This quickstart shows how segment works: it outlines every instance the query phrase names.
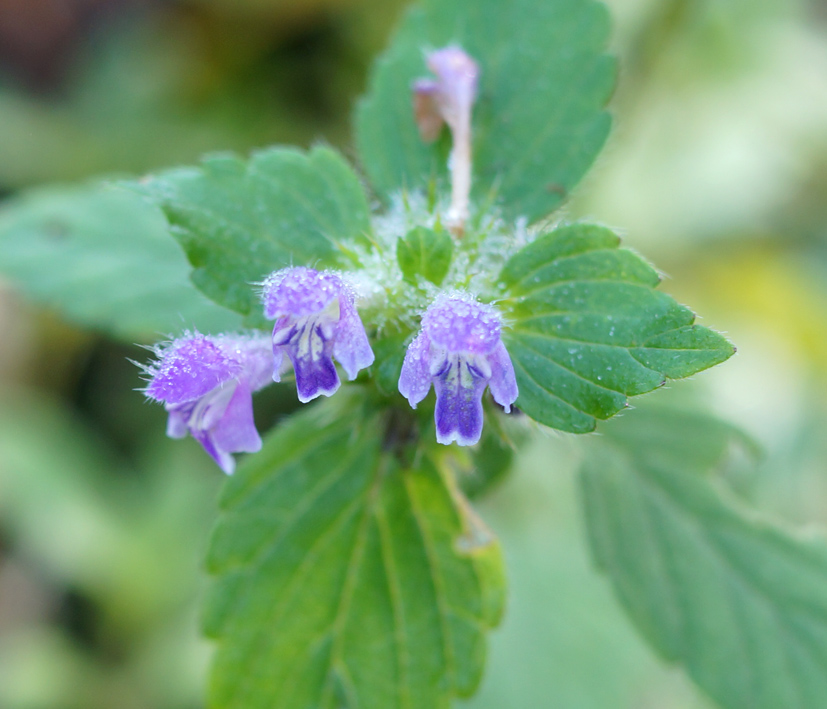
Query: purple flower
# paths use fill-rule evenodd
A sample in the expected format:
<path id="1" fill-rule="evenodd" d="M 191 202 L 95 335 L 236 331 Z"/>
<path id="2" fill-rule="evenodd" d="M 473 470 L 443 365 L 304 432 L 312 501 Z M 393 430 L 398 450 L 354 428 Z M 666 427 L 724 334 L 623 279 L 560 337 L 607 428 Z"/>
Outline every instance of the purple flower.
<path id="1" fill-rule="evenodd" d="M 436 75 L 436 79 L 419 79 L 413 84 L 415 115 L 423 140 L 430 143 L 437 138 L 443 123 L 447 123 L 454 134 L 463 131 L 463 125 L 470 122 L 471 109 L 476 98 L 479 69 L 477 64 L 460 47 L 450 46 L 430 53 L 427 58 L 427 66 Z"/>
<path id="2" fill-rule="evenodd" d="M 155 348 L 159 360 L 145 369 L 152 377 L 145 391 L 147 397 L 164 403 L 169 414 L 167 435 L 173 438 L 184 438 L 189 432 L 228 475 L 234 471 L 235 463 L 231 453 L 259 451 L 262 444 L 253 419 L 252 393 L 270 383 L 271 358 L 268 337 L 223 335 L 214 337 L 189 333 L 165 346 Z"/>
<path id="3" fill-rule="evenodd" d="M 274 359 L 273 379 L 279 382 L 286 352 L 294 368 L 299 401 L 307 402 L 320 395 L 331 396 L 341 384 L 332 357 L 342 365 L 350 380 L 355 379 L 359 371 L 373 364 L 374 357 L 363 325 L 356 310 L 354 293 L 339 275 L 303 267 L 295 267 L 274 272 L 263 283 L 264 316 L 275 321 L 272 337 L 272 346 Z"/>
<path id="4" fill-rule="evenodd" d="M 399 381 L 399 390 L 414 407 L 426 397 L 433 382 L 437 398 L 435 413 L 437 442 L 448 445 L 454 440 L 460 445 L 473 445 L 480 440 L 483 423 L 482 395 L 487 385 L 494 399 L 508 411 L 519 394 L 511 360 L 500 338 L 502 325 L 499 315 L 493 307 L 479 303 L 469 296 L 453 295 L 440 298 L 429 307 L 422 319 L 422 329 L 409 347 L 404 360 Z"/>
<path id="5" fill-rule="evenodd" d="M 427 58 L 428 68 L 436 75 L 436 79 L 418 79 L 413 86 L 415 119 L 422 139 L 426 142 L 432 142 L 438 137 L 443 123 L 447 123 L 452 133 L 453 145 L 449 166 L 452 178 L 452 202 L 445 220 L 456 235 L 461 235 L 469 215 L 469 199 L 471 184 L 471 117 L 473 105 L 476 98 L 479 73 L 478 65 L 460 47 L 450 46 L 430 53 Z"/>

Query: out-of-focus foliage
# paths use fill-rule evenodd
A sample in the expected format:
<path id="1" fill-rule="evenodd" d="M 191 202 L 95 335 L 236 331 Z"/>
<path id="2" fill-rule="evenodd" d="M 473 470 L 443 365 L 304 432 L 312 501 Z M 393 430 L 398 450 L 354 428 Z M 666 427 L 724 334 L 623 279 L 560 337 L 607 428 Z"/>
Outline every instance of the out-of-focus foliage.
<path id="1" fill-rule="evenodd" d="M 239 327 L 240 319 L 202 296 L 189 281 L 189 265 L 180 250 L 170 238 L 166 223 L 157 209 L 126 190 L 91 186 L 86 188 L 46 189 L 33 192 L 7 203 L 0 212 L 0 262 L 5 273 L 30 297 L 57 308 L 59 312 L 83 325 L 116 335 L 128 341 L 153 341 L 162 333 L 172 333 L 188 327 L 205 332 L 218 332 Z"/>
<path id="2" fill-rule="evenodd" d="M 4 390 L 0 429 L 0 513 L 4 545 L 15 553 L 0 558 L 0 707 L 130 707 L 197 706 L 202 687 L 202 670 L 207 650 L 198 638 L 193 598 L 202 582 L 196 550 L 202 549 L 213 517 L 211 510 L 217 482 L 195 447 L 170 447 L 157 431 L 149 435 L 143 427 L 145 448 L 135 468 L 78 419 L 65 405 L 29 394 Z"/>
<path id="3" fill-rule="evenodd" d="M 738 440 L 731 426 L 680 410 L 653 407 L 604 428 L 607 442 L 591 446 L 583 470 L 583 494 L 590 541 L 597 562 L 610 577 L 624 606 L 653 646 L 668 659 L 682 662 L 700 686 L 727 708 L 819 707 L 827 693 L 827 541 L 823 535 L 806 537 L 776 527 L 726 502 L 708 477 L 724 465 L 730 443 Z"/>
<path id="4" fill-rule="evenodd" d="M 74 180 L 98 173 L 145 170 L 192 161 L 205 152 L 221 149 L 240 150 L 277 143 L 306 145 L 322 137 L 336 144 L 347 143 L 350 105 L 362 86 L 365 69 L 379 47 L 404 0 L 309 0 L 271 1 L 195 0 L 167 3 L 156 0 L 71 0 L 62 4 L 44 0 L 12 0 L 0 6 L 0 53 L 9 59 L 0 70 L 0 187 L 13 188 L 49 181 Z"/>
<path id="5" fill-rule="evenodd" d="M 476 194 L 478 202 L 495 201 L 507 218 L 527 217 L 530 222 L 540 220 L 560 205 L 591 165 L 606 140 L 611 121 L 605 107 L 615 84 L 614 62 L 605 52 L 609 22 L 603 4 L 579 0 L 538 3 L 533 0 L 516 0 L 505 5 L 497 0 L 464 0 L 460 2 L 425 1 L 413 8 L 373 70 L 369 92 L 359 106 L 355 121 L 359 154 L 375 189 L 383 196 L 399 188 L 417 189 L 445 171 L 446 152 L 442 144 L 426 145 L 419 136 L 411 108 L 410 83 L 422 73 L 422 47 L 458 43 L 480 62 L 480 97 L 474 115 Z"/>

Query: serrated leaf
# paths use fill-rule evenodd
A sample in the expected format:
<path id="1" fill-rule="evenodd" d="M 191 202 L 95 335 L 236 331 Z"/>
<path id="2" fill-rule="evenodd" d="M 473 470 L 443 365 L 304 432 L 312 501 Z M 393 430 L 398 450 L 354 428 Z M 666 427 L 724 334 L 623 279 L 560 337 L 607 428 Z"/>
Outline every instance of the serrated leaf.
<path id="1" fill-rule="evenodd" d="M 449 707 L 451 696 L 470 694 L 478 684 L 485 654 L 485 630 L 497 622 L 503 604 L 499 546 L 489 535 L 472 537 L 471 517 L 464 512 L 462 498 L 426 458 L 414 469 L 403 469 L 382 446 L 382 421 L 375 416 L 354 422 L 355 401 L 340 396 L 295 416 L 270 437 L 261 453 L 249 459 L 227 486 L 222 501 L 222 513 L 209 551 L 208 566 L 215 579 L 208 604 L 205 629 L 220 642 L 211 679 L 211 706 L 219 708 L 270 709 L 299 707 L 380 709 Z"/>
<path id="2" fill-rule="evenodd" d="M 109 332 L 129 341 L 147 341 L 188 327 L 210 332 L 239 328 L 240 320 L 236 314 L 218 307 L 193 288 L 188 278 L 189 266 L 180 248 L 170 236 L 164 218 L 156 209 L 128 191 L 96 186 L 75 188 L 55 188 L 33 191 L 4 204 L 0 212 L 0 272 L 12 279 L 26 295 L 54 309 L 79 323 Z"/>
<path id="3" fill-rule="evenodd" d="M 510 298 L 501 306 L 509 309 L 510 328 L 503 335 L 515 368 L 521 394 L 516 405 L 540 423 L 562 430 L 581 433 L 593 430 L 597 420 L 609 418 L 627 405 L 627 397 L 645 393 L 663 384 L 667 378 L 683 378 L 724 361 L 735 351 L 722 335 L 694 323 L 695 315 L 669 296 L 654 290 L 661 278 L 651 266 L 633 252 L 619 247 L 619 238 L 607 228 L 576 223 L 555 230 L 536 239 L 509 260 L 499 277 Z"/>
<path id="4" fill-rule="evenodd" d="M 722 706 L 731 709 L 808 709 L 827 705 L 827 545 L 824 538 L 792 534 L 726 502 L 705 475 L 712 467 L 709 450 L 719 453 L 717 464 L 733 435 L 730 426 L 711 424 L 700 430 L 694 417 L 676 411 L 637 411 L 605 428 L 606 439 L 594 440 L 582 472 L 582 488 L 591 545 L 598 565 L 608 574 L 618 596 L 642 633 L 666 659 L 683 663 L 691 677 Z M 685 440 L 678 452 L 671 445 L 683 433 Z"/>
<path id="5" fill-rule="evenodd" d="M 404 277 L 409 283 L 416 284 L 417 276 L 421 276 L 435 285 L 440 285 L 447 274 L 450 267 L 453 253 L 453 241 L 449 233 L 443 230 L 436 231 L 425 227 L 416 227 L 406 234 L 404 238 L 397 240 L 397 260 Z"/>
<path id="6" fill-rule="evenodd" d="M 178 169 L 147 178 L 137 188 L 160 205 L 193 266 L 192 281 L 209 297 L 224 306 L 249 317 L 251 323 L 264 324 L 254 285 L 274 270 L 293 265 L 329 266 L 337 263 L 336 242 L 358 238 L 369 230 L 369 209 L 359 179 L 340 155 L 331 149 L 318 147 L 308 153 L 286 148 L 272 148 L 255 153 L 246 161 L 231 155 L 217 155 L 205 158 L 200 167 Z"/>
<path id="7" fill-rule="evenodd" d="M 532 222 L 554 211 L 587 171 L 608 136 L 611 120 L 604 108 L 615 84 L 614 60 L 603 53 L 610 25 L 605 6 L 588 0 L 516 0 L 506 3 L 495 0 L 424 0 L 408 14 L 385 55 L 375 65 L 367 97 L 360 103 L 356 116 L 356 139 L 361 159 L 376 191 L 385 196 L 397 189 L 424 188 L 432 177 L 445 175 L 446 152 L 443 144 L 425 145 L 420 138 L 412 114 L 411 81 L 427 74 L 423 50 L 458 42 L 481 66 L 479 98 L 474 113 L 474 197 L 483 202 L 492 190 L 506 217 L 526 216 Z"/>

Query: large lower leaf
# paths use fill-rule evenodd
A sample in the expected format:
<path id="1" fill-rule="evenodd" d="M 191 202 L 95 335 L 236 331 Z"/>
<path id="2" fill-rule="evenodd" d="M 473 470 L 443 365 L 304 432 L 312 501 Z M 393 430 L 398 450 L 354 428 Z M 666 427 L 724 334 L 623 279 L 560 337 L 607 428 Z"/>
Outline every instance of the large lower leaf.
<path id="1" fill-rule="evenodd" d="M 591 165 L 609 133 L 610 119 L 604 108 L 613 88 L 615 76 L 614 61 L 604 53 L 609 23 L 605 7 L 590 0 L 460 0 L 424 0 L 409 13 L 388 50 L 375 67 L 367 97 L 360 104 L 356 118 L 356 135 L 360 156 L 375 188 L 384 195 L 401 188 L 423 188 L 431 177 L 445 173 L 446 154 L 439 144 L 425 145 L 420 138 L 412 114 L 411 81 L 427 74 L 423 51 L 455 42 L 462 46 L 481 66 L 479 97 L 474 115 L 474 196 L 483 201 L 493 189 L 507 217 L 527 216 L 531 221 L 542 218 L 558 206 Z"/>
<path id="2" fill-rule="evenodd" d="M 0 272 L 13 280 L 24 293 L 84 325 L 107 331 L 131 341 L 156 340 L 159 334 L 174 333 L 186 327 L 213 333 L 241 325 L 238 316 L 213 304 L 191 286 L 188 277 L 189 267 L 180 248 L 170 236 L 162 215 L 153 207 L 127 191 L 94 187 L 77 188 L 56 188 L 34 191 L 3 205 L 0 211 Z"/>
<path id="3" fill-rule="evenodd" d="M 582 472 L 583 494 L 592 548 L 598 565 L 608 574 L 621 601 L 645 636 L 666 659 L 682 662 L 693 679 L 724 707 L 735 709 L 810 709 L 827 706 L 827 545 L 824 538 L 791 534 L 727 503 L 705 475 L 722 457 L 733 434 L 728 426 L 709 421 L 700 425 L 696 416 L 662 410 L 640 411 L 606 426 L 603 440 L 594 439 Z"/>
<path id="4" fill-rule="evenodd" d="M 222 513 L 209 553 L 209 570 L 216 577 L 208 604 L 206 631 L 219 640 L 210 689 L 211 706 L 242 709 L 321 708 L 431 709 L 449 706 L 452 695 L 469 695 L 478 684 L 485 654 L 485 630 L 497 622 L 503 602 L 500 552 L 492 537 L 474 528 L 451 484 L 425 459 L 414 469 L 402 469 L 391 454 L 382 450 L 381 422 L 374 417 L 354 423 L 354 406 L 343 405 L 343 396 L 296 416 L 272 434 L 261 453 L 250 459 L 229 482 L 222 499 Z"/>
<path id="5" fill-rule="evenodd" d="M 683 378 L 726 360 L 735 350 L 721 335 L 694 323 L 695 314 L 655 288 L 661 280 L 657 272 L 634 252 L 619 248 L 619 238 L 607 228 L 582 224 L 565 226 L 538 238 L 510 259 L 499 278 L 509 297 L 502 305 L 509 309 L 510 326 L 503 336 L 514 364 L 520 390 L 517 405 L 534 419 L 553 428 L 580 433 L 594 430 L 597 420 L 609 418 L 627 405 L 627 397 L 644 393 L 664 384 L 667 378 Z"/>
<path id="6" fill-rule="evenodd" d="M 253 154 L 247 162 L 230 155 L 218 155 L 206 158 L 201 167 L 176 169 L 145 179 L 137 188 L 161 206 L 194 268 L 192 279 L 201 290 L 216 302 L 251 318 L 254 323 L 261 320 L 256 284 L 272 271 L 291 265 L 331 265 L 336 259 L 336 242 L 362 236 L 369 228 L 369 208 L 358 177 L 334 150 L 319 147 L 306 154 L 294 149 L 274 148 Z"/>

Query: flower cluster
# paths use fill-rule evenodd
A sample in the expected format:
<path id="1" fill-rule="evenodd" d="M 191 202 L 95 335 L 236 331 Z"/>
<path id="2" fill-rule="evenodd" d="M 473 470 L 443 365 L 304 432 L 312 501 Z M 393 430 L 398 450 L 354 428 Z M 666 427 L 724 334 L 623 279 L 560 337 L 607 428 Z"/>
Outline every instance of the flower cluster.
<path id="1" fill-rule="evenodd" d="M 357 308 L 356 281 L 344 274 L 305 267 L 291 267 L 273 272 L 260 284 L 263 315 L 274 323 L 271 335 L 253 334 L 208 336 L 192 332 L 154 350 L 158 361 L 144 368 L 151 378 L 145 390 L 147 397 L 163 403 L 169 414 L 168 435 L 176 439 L 191 434 L 228 475 L 235 467 L 234 453 L 258 451 L 262 444 L 253 417 L 252 393 L 280 379 L 292 368 L 300 402 L 334 394 L 341 387 L 336 362 L 351 381 L 374 363 L 374 354 Z M 479 441 L 483 425 L 482 397 L 486 388 L 507 413 L 519 394 L 513 367 L 501 338 L 503 323 L 497 310 L 463 291 L 443 293 L 398 319 L 401 324 L 421 315 L 421 328 L 409 344 L 398 380 L 399 391 L 415 409 L 433 387 L 436 393 L 435 420 L 437 441 L 442 444 L 473 445 Z M 424 139 L 433 140 L 445 122 L 455 138 L 451 166 L 453 193 L 446 220 L 455 236 L 461 236 L 469 212 L 471 110 L 477 93 L 478 66 L 460 48 L 450 47 L 431 53 L 427 63 L 437 78 L 418 80 L 413 87 L 415 115 Z"/>
<path id="2" fill-rule="evenodd" d="M 252 393 L 281 378 L 292 362 L 299 401 L 307 402 L 321 395 L 330 396 L 341 386 L 334 357 L 352 380 L 375 359 L 355 304 L 355 294 L 339 274 L 298 267 L 275 272 L 263 282 L 262 296 L 265 316 L 276 322 L 270 337 L 259 334 L 209 336 L 191 332 L 154 350 L 158 361 L 144 368 L 151 377 L 145 392 L 148 398 L 164 403 L 169 415 L 167 434 L 174 439 L 192 435 L 228 475 L 235 469 L 232 453 L 258 451 L 262 444 L 253 419 Z M 513 367 L 501 339 L 502 321 L 494 307 L 480 303 L 467 294 L 457 293 L 438 298 L 422 315 L 421 328 L 408 347 L 399 378 L 399 391 L 414 408 L 426 397 L 432 385 L 436 392 L 435 418 L 437 442 L 444 444 L 474 445 L 479 440 L 483 424 L 482 395 L 488 386 L 495 401 L 509 411 L 518 393 Z"/>

